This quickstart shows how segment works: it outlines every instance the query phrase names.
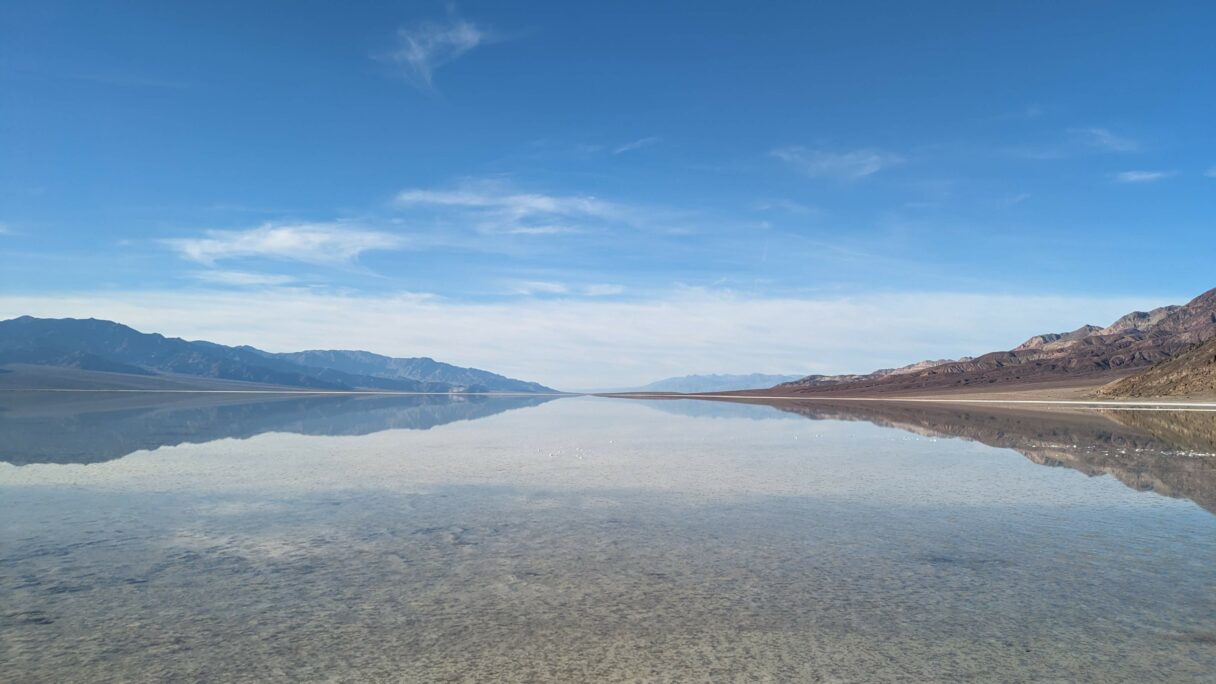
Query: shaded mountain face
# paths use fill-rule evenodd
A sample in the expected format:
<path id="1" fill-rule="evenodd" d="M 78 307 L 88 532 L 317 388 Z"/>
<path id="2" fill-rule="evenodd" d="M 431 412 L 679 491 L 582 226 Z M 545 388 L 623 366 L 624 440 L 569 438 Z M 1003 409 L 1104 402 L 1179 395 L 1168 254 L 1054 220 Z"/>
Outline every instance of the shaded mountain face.
<path id="1" fill-rule="evenodd" d="M 94 354 L 78 351 L 63 352 L 57 349 L 43 348 L 14 348 L 0 350 L 0 365 L 23 364 L 77 369 L 83 371 L 93 371 L 139 375 L 153 375 L 153 373 L 141 367 L 110 360 Z"/>
<path id="2" fill-rule="evenodd" d="M 392 380 L 404 379 L 430 383 L 440 383 L 471 391 L 512 392 L 553 392 L 554 390 L 539 384 L 510 378 L 483 370 L 455 366 L 425 357 L 413 358 L 394 358 L 363 351 L 333 350 L 311 350 L 299 352 L 274 354 L 270 356 L 306 366 L 324 368 L 356 375 Z"/>
<path id="3" fill-rule="evenodd" d="M 1216 398 L 1216 337 L 1172 358 L 1133 375 L 1114 382 L 1098 390 L 1098 396 L 1115 398 L 1164 397 L 1193 398 Z"/>
<path id="4" fill-rule="evenodd" d="M 316 373 L 293 364 L 267 359 L 249 351 L 203 342 L 194 342 L 139 332 L 125 325 L 94 319 L 38 319 L 27 316 L 0 322 L 0 353 L 7 355 L 27 355 L 24 361 L 56 366 L 56 356 L 85 355 L 125 366 L 137 367 L 145 372 L 159 372 L 318 389 L 347 389 L 353 385 L 319 377 Z"/>
<path id="5" fill-rule="evenodd" d="M 476 391 L 484 388 L 475 385 L 413 378 L 406 375 L 374 375 L 321 365 L 309 365 L 250 347 L 231 347 L 203 341 L 188 341 L 152 333 L 143 333 L 114 322 L 92 319 L 40 319 L 27 316 L 0 322 L 0 364 L 26 364 L 78 368 L 84 370 L 131 374 L 167 374 L 319 390 L 350 390 L 355 389 L 416 392 Z M 539 389 L 515 391 L 544 391 L 543 387 L 535 385 Z M 496 377 L 483 371 L 470 371 Z"/>
<path id="6" fill-rule="evenodd" d="M 1034 336 L 1013 350 L 993 352 L 975 358 L 937 363 L 904 372 L 879 371 L 873 374 L 849 376 L 811 376 L 775 387 L 767 392 L 796 395 L 907 395 L 964 390 L 991 390 L 1050 382 L 1074 381 L 1098 385 L 1172 358 L 1216 336 L 1216 292 L 1214 288 L 1183 306 L 1164 307 L 1148 312 L 1132 312 L 1105 328 L 1088 325 L 1067 333 L 1052 333 Z"/>

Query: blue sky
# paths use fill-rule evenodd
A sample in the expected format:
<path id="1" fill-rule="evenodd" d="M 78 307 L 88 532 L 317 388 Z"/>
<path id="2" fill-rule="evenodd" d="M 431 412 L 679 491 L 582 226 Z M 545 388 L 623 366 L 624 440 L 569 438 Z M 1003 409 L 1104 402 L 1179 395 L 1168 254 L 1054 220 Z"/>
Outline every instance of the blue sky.
<path id="1" fill-rule="evenodd" d="M 0 9 L 0 314 L 97 315 L 172 334 L 281 348 L 348 346 L 476 364 L 567 387 L 634 383 L 683 372 L 846 372 L 1010 346 L 1029 334 L 1113 318 L 1129 307 L 1179 302 L 1215 285 L 1216 145 L 1212 3 L 863 3 L 534 3 L 292 3 L 16 2 Z"/>

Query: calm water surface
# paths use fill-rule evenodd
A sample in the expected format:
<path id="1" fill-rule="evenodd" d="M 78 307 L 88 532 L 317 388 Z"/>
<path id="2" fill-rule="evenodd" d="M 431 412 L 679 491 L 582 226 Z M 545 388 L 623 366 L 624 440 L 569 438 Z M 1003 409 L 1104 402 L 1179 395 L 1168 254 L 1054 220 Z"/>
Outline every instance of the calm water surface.
<path id="1" fill-rule="evenodd" d="M 257 399 L 216 395 L 64 395 L 9 392 L 0 405 L 0 679 L 17 682 L 116 681 L 807 681 L 1212 682 L 1216 672 L 1216 458 L 1216 413 L 1039 411 L 917 405 L 793 403 L 776 406 L 583 398 L 326 397 Z"/>

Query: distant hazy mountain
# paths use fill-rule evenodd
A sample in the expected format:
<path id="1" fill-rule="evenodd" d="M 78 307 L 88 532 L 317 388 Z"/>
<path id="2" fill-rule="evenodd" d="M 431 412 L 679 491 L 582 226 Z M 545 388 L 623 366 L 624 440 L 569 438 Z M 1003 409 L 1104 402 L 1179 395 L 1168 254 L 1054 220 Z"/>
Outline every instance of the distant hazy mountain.
<path id="1" fill-rule="evenodd" d="M 191 341 L 140 332 L 122 324 L 96 319 L 42 319 L 26 316 L 0 322 L 0 366 L 18 364 L 126 374 L 186 376 L 324 390 L 368 389 L 416 392 L 466 392 L 489 391 L 534 392 L 552 391 L 540 385 L 513 380 L 484 371 L 464 369 L 426 359 L 392 359 L 362 352 L 302 352 L 298 361 L 291 355 L 275 355 L 248 346 L 231 347 L 203 341 Z"/>
<path id="2" fill-rule="evenodd" d="M 708 375 L 689 375 L 664 379 L 627 391 L 652 392 L 700 393 L 764 388 L 798 379 L 802 376 L 794 375 L 741 374 L 710 374 Z"/>

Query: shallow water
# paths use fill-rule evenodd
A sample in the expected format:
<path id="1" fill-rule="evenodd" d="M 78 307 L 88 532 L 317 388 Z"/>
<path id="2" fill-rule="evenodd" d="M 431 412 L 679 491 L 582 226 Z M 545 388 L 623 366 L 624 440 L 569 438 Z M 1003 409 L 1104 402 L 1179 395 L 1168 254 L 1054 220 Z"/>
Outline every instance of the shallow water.
<path id="1" fill-rule="evenodd" d="M 26 682 L 211 680 L 436 681 L 1211 681 L 1216 668 L 1216 515 L 1215 414 L 1044 412 L 904 405 L 783 404 L 777 407 L 684 401 L 398 398 L 57 397 L 27 393 L 0 401 L 0 654 L 5 680 Z"/>

